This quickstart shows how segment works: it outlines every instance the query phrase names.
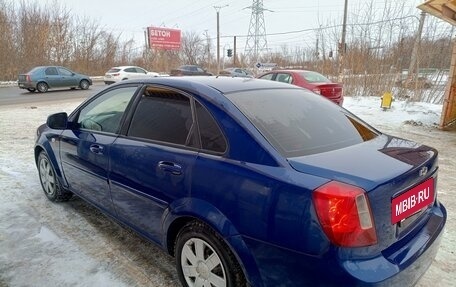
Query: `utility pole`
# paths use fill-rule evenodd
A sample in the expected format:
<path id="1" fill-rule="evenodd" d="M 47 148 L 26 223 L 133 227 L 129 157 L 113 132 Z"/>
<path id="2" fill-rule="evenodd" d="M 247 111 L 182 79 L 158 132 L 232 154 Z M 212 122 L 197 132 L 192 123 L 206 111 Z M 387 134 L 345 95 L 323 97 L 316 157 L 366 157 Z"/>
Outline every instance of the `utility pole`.
<path id="1" fill-rule="evenodd" d="M 219 14 L 221 9 L 228 6 L 228 3 L 227 5 L 221 6 L 213 6 L 216 11 L 217 25 L 217 75 L 219 75 L 220 69 L 220 31 L 219 18 Z"/>
<path id="2" fill-rule="evenodd" d="M 407 79 L 412 79 L 414 75 L 414 74 L 418 74 L 417 64 L 418 52 L 421 42 L 421 37 L 425 19 L 426 13 L 422 10 L 418 29 L 416 36 L 412 52 L 410 64 Z"/>
<path id="3" fill-rule="evenodd" d="M 207 54 L 207 65 L 208 65 L 207 69 L 210 70 L 211 70 L 211 62 L 210 45 L 210 38 L 208 32 L 208 31 L 206 28 L 204 35 L 206 36 Z"/>
<path id="4" fill-rule="evenodd" d="M 321 46 L 322 53 L 322 57 L 324 63 L 326 60 L 326 51 L 325 46 L 324 35 L 322 31 L 321 26 L 320 27 L 319 31 L 320 35 L 322 47 Z"/>
<path id="5" fill-rule="evenodd" d="M 233 58 L 233 65 L 235 68 L 236 64 L 236 60 L 237 54 L 236 49 L 237 51 L 236 44 L 236 36 L 234 36 L 234 43 Z"/>
<path id="6" fill-rule="evenodd" d="M 339 66 L 338 70 L 339 78 L 339 82 L 342 82 L 343 76 L 344 60 L 346 43 L 345 42 L 346 32 L 347 20 L 348 4 L 348 0 L 345 0 L 344 10 L 344 14 L 342 32 L 341 42 L 338 48 Z"/>

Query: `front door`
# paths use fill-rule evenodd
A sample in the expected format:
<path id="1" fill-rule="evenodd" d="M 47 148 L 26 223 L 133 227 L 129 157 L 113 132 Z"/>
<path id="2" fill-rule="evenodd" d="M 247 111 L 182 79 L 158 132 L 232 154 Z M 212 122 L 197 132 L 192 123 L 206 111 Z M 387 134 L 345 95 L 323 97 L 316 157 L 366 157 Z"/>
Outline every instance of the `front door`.
<path id="1" fill-rule="evenodd" d="M 70 190 L 85 198 L 106 211 L 112 213 L 114 212 L 108 182 L 108 174 L 110 150 L 112 144 L 118 136 L 123 115 L 138 86 L 127 87 L 110 90 L 101 94 L 90 101 L 79 110 L 75 117 L 70 119 L 72 128 L 64 131 L 61 137 L 61 158 L 64 175 L 69 185 Z"/>
<path id="2" fill-rule="evenodd" d="M 167 89 L 152 87 L 147 87 L 132 117 L 130 127 L 126 135 L 116 139 L 111 148 L 111 169 L 110 178 L 112 197 L 118 215 L 122 220 L 130 223 L 138 230 L 157 242 L 161 244 L 161 221 L 165 210 L 175 199 L 188 197 L 190 190 L 192 168 L 198 153 L 196 147 L 196 125 L 193 119 L 190 98 L 180 93 Z"/>
<path id="3" fill-rule="evenodd" d="M 58 67 L 58 70 L 61 78 L 62 86 L 65 87 L 77 87 L 79 84 L 78 79 L 79 81 L 78 77 L 76 77 L 74 73 L 62 67 Z"/>

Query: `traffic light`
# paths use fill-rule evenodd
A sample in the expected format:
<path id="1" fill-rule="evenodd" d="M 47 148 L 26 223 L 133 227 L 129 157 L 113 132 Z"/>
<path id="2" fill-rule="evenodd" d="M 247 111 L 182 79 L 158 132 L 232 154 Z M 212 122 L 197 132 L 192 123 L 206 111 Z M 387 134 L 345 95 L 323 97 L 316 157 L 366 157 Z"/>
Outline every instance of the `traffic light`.
<path id="1" fill-rule="evenodd" d="M 232 49 L 227 49 L 227 55 L 228 57 L 232 57 Z"/>

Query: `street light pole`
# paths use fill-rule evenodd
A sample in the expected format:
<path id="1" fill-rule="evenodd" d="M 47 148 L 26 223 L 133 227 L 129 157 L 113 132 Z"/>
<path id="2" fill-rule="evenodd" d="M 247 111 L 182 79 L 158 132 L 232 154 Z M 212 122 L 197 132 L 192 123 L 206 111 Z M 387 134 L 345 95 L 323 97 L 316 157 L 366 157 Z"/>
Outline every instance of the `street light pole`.
<path id="1" fill-rule="evenodd" d="M 228 3 L 227 5 L 221 6 L 213 6 L 216 11 L 217 19 L 217 75 L 219 75 L 220 69 L 220 32 L 219 17 L 219 13 L 222 8 L 229 6 Z"/>

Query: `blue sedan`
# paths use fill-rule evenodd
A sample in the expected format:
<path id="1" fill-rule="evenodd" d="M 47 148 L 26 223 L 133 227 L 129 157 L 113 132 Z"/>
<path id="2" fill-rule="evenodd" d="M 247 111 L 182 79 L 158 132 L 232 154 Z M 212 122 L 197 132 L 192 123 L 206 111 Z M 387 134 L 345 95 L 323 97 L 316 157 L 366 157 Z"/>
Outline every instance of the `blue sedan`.
<path id="1" fill-rule="evenodd" d="M 91 84 L 92 86 L 92 81 L 90 77 L 86 75 L 76 73 L 64 67 L 58 66 L 39 66 L 35 67 L 25 74 L 18 75 L 18 85 L 20 89 L 26 89 L 32 93 L 36 91 L 43 93 L 47 92 L 49 89 L 60 88 L 69 88 L 74 89 L 79 88 L 83 90 L 87 90 Z"/>
<path id="2" fill-rule="evenodd" d="M 77 195 L 158 245 L 166 252 L 175 257 L 178 276 L 184 286 L 413 286 L 432 263 L 440 243 L 447 215 L 437 196 L 438 152 L 431 147 L 381 133 L 338 105 L 305 89 L 282 83 L 252 79 L 217 77 L 168 77 L 124 82 L 110 86 L 84 102 L 69 115 L 62 113 L 50 115 L 46 123 L 38 128 L 34 152 L 40 180 L 45 194 L 51 201 L 68 201 L 73 195 Z"/>

